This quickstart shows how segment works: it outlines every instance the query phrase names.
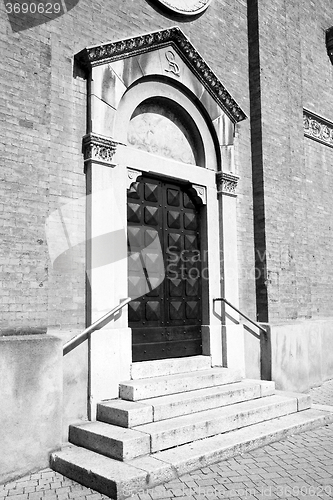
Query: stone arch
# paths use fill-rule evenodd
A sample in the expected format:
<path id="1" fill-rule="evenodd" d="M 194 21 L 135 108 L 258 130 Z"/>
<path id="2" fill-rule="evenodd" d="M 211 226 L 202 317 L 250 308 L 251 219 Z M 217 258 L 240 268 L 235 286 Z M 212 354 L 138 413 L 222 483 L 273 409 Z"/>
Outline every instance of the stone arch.
<path id="1" fill-rule="evenodd" d="M 156 83 L 162 81 L 171 88 L 176 89 L 181 93 L 190 97 L 190 101 L 197 103 L 197 109 L 204 110 L 209 126 L 214 129 L 218 145 L 222 148 L 233 146 L 234 128 L 236 123 L 246 118 L 245 114 L 210 68 L 183 33 L 178 27 L 177 27 L 85 49 L 76 55 L 76 62 L 90 70 L 90 96 L 92 112 L 89 127 L 90 131 L 96 134 L 116 140 L 115 124 L 119 106 L 128 92 L 135 84 L 140 85 L 144 80 L 147 84 L 151 78 Z"/>
<path id="2" fill-rule="evenodd" d="M 142 79 L 135 84 L 131 86 L 124 94 L 118 106 L 114 121 L 113 134 L 114 140 L 120 143 L 126 144 L 128 139 L 128 131 L 133 114 L 138 110 L 143 103 L 159 103 L 162 109 L 172 109 L 178 120 L 178 125 L 191 148 L 195 159 L 192 163 L 200 166 L 217 170 L 218 166 L 219 151 L 216 146 L 216 135 L 214 131 L 210 130 L 205 118 L 196 104 L 182 91 L 167 80 L 165 81 Z"/>

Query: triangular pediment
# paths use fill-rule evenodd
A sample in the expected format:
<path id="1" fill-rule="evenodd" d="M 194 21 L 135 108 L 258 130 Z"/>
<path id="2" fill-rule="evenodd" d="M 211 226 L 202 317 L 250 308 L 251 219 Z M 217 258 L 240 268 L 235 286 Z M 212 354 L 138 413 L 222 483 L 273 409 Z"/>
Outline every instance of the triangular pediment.
<path id="1" fill-rule="evenodd" d="M 170 46 L 176 51 L 186 65 L 196 77 L 218 105 L 229 117 L 234 123 L 245 119 L 246 115 L 221 82 L 210 67 L 205 61 L 178 26 L 167 29 L 113 42 L 106 43 L 86 48 L 76 55 L 76 60 L 82 65 L 89 68 L 103 64 L 111 63 L 120 59 L 136 56 Z"/>

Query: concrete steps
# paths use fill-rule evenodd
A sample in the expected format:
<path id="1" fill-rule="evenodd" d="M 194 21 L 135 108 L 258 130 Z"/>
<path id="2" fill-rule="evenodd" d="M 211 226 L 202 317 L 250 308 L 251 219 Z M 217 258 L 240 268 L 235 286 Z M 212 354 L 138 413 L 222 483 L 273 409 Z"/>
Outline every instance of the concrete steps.
<path id="1" fill-rule="evenodd" d="M 235 383 L 201 389 L 176 394 L 140 400 L 136 402 L 121 400 L 112 400 L 98 404 L 97 410 L 98 420 L 108 423 L 124 427 L 134 427 L 146 423 L 158 421 L 220 407 L 265 396 L 274 394 L 275 387 L 273 382 L 257 381 L 244 381 Z"/>
<path id="2" fill-rule="evenodd" d="M 265 445 L 293 434 L 310 430 L 333 422 L 333 413 L 321 405 L 318 410 L 314 408 L 291 414 L 226 433 L 207 438 L 154 454 L 125 462 L 114 460 L 80 447 L 74 446 L 67 447 L 51 455 L 51 468 L 80 483 L 112 498 L 119 500 L 127 498 L 139 491 L 145 491 L 175 478 L 181 475 Z"/>
<path id="3" fill-rule="evenodd" d="M 243 380 L 238 372 L 223 368 L 209 368 L 210 357 L 199 356 L 193 358 L 136 363 L 132 365 L 131 379 L 120 384 L 119 389 L 120 399 L 101 402 L 97 408 L 97 421 L 70 426 L 69 439 L 72 445 L 51 456 L 51 465 L 53 469 L 112 498 L 123 499 L 141 490 L 151 488 L 204 465 L 210 464 L 282 438 L 290 434 L 307 430 L 333 421 L 332 409 L 320 408 L 312 410 L 309 395 L 276 393 L 274 382 Z"/>
<path id="4" fill-rule="evenodd" d="M 297 412 L 297 397 L 286 397 L 274 395 L 264 397 L 203 411 L 137 426 L 132 429 L 127 429 L 113 425 L 100 422 L 92 422 L 81 425 L 74 425 L 70 426 L 69 438 L 70 442 L 109 457 L 123 461 L 170 448 L 235 429 L 282 416 L 290 413 Z"/>
<path id="5" fill-rule="evenodd" d="M 146 433 L 150 436 L 151 446 L 151 453 L 163 450 L 196 440 L 211 436 L 267 420 L 279 417 L 297 411 L 297 400 L 294 398 L 286 398 L 278 396 L 270 396 L 263 398 L 244 402 L 221 408 L 217 408 L 157 422 L 142 425 L 134 428 L 139 432 Z"/>

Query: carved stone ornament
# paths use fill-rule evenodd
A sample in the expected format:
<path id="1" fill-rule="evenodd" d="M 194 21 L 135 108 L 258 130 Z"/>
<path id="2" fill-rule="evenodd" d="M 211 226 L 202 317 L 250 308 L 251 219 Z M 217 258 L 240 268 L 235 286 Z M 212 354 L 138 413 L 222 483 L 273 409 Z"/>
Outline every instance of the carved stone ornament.
<path id="1" fill-rule="evenodd" d="M 117 143 L 106 137 L 90 133 L 83 137 L 83 146 L 84 162 L 93 161 L 109 165 L 114 167 L 113 158 L 117 147 Z"/>
<path id="2" fill-rule="evenodd" d="M 303 112 L 303 117 L 304 135 L 307 137 L 322 143 L 328 146 L 333 147 L 333 123 L 321 117 L 304 109 Z"/>
<path id="3" fill-rule="evenodd" d="M 239 176 L 236 175 L 231 173 L 221 172 L 217 172 L 216 177 L 217 187 L 218 193 L 228 194 L 229 195 L 236 196 L 236 190 L 239 179 Z"/>
<path id="4" fill-rule="evenodd" d="M 130 189 L 132 184 L 136 182 L 137 178 L 142 175 L 142 172 L 140 171 L 128 168 L 127 169 L 127 189 Z"/>
<path id="5" fill-rule="evenodd" d="M 205 205 L 207 204 L 206 187 L 200 185 L 196 185 L 192 184 L 192 188 L 196 191 L 197 196 L 202 200 L 203 205 Z"/>
<path id="6" fill-rule="evenodd" d="M 77 62 L 84 67 L 89 68 L 93 66 L 109 63 L 127 57 L 138 55 L 161 48 L 171 46 L 181 58 L 191 69 L 208 92 L 234 123 L 245 119 L 246 115 L 239 106 L 226 89 L 221 82 L 184 34 L 179 27 L 173 27 L 171 28 L 119 41 L 86 48 L 76 55 Z"/>

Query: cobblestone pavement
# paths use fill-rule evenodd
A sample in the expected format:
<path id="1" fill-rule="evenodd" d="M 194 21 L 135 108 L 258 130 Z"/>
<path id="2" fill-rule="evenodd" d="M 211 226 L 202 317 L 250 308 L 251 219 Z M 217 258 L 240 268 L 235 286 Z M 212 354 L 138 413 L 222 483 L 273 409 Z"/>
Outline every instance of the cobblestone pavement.
<path id="1" fill-rule="evenodd" d="M 234 458 L 196 471 L 181 477 L 178 480 L 135 495 L 131 500 L 170 500 L 174 498 L 189 500 L 211 500 L 228 498 L 234 500 L 308 499 L 333 499 L 333 424 L 305 433 L 299 434 Z M 101 500 L 109 498 L 76 483 L 49 469 L 23 477 L 16 481 L 0 486 L 0 500 Z M 314 403 L 333 405 L 333 379 L 320 387 L 310 390 Z"/>

